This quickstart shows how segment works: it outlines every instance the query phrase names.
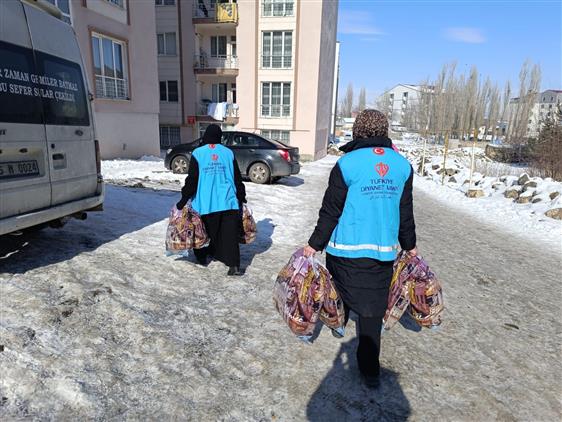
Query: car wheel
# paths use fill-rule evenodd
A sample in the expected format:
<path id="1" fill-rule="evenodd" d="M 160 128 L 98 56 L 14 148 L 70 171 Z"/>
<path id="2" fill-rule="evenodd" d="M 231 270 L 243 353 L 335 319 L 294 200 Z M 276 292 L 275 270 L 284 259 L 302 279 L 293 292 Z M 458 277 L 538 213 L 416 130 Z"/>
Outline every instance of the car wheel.
<path id="1" fill-rule="evenodd" d="M 187 158 L 182 155 L 180 155 L 175 157 L 172 161 L 171 166 L 173 173 L 178 174 L 186 174 L 188 171 L 188 166 L 189 162 Z"/>
<path id="2" fill-rule="evenodd" d="M 263 163 L 260 162 L 253 164 L 250 168 L 248 172 L 250 180 L 255 183 L 260 184 L 264 184 L 269 182 L 270 178 L 270 171 L 268 166 Z"/>

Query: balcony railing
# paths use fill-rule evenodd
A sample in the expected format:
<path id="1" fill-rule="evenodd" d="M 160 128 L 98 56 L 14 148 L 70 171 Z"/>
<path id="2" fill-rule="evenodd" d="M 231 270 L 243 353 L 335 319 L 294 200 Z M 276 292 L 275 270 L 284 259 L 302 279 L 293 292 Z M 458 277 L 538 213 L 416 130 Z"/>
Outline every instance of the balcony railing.
<path id="1" fill-rule="evenodd" d="M 122 79 L 96 75 L 95 78 L 95 87 L 96 97 L 101 98 L 117 99 L 121 99 L 125 100 L 129 98 L 128 88 L 128 84 L 126 79 Z"/>
<path id="2" fill-rule="evenodd" d="M 201 55 L 196 55 L 194 59 L 194 69 L 238 69 L 238 61 L 237 56 L 226 55 L 216 56 L 212 57 L 205 54 Z"/>
<path id="3" fill-rule="evenodd" d="M 194 1 L 193 6 L 193 18 L 200 19 L 208 19 L 218 23 L 238 23 L 238 11 L 236 3 L 216 3 L 208 1 Z"/>
<path id="4" fill-rule="evenodd" d="M 291 68 L 292 64 L 292 55 L 262 55 L 262 68 Z"/>
<path id="5" fill-rule="evenodd" d="M 290 117 L 291 109 L 291 105 L 261 105 L 261 117 Z"/>
<path id="6" fill-rule="evenodd" d="M 224 120 L 227 118 L 239 118 L 239 108 L 237 104 L 227 102 L 225 107 L 221 108 L 226 103 L 216 103 L 205 101 L 200 102 L 196 103 L 196 110 L 197 116 L 207 116 L 211 117 L 216 120 Z"/>

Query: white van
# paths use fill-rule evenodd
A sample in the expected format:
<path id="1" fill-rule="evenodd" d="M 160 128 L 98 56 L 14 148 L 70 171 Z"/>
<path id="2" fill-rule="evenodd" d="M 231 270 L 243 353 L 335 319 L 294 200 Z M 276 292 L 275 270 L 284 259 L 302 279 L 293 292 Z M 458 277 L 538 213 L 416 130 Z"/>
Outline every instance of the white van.
<path id="1" fill-rule="evenodd" d="M 0 235 L 47 223 L 58 227 L 70 216 L 85 219 L 87 210 L 101 210 L 104 196 L 104 186 L 101 174 L 98 143 L 95 139 L 94 125 L 87 81 L 77 40 L 72 27 L 60 20 L 60 11 L 43 0 L 0 0 Z"/>

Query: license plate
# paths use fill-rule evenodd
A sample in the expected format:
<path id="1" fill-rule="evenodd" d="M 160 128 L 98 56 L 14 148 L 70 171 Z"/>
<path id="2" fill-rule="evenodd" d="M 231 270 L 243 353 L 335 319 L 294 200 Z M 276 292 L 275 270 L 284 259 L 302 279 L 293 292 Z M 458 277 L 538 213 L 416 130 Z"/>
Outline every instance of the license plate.
<path id="1" fill-rule="evenodd" d="M 0 163 L 0 179 L 16 178 L 20 177 L 31 176 L 39 175 L 39 170 L 38 165 L 36 160 L 29 160 L 27 161 L 6 162 Z"/>

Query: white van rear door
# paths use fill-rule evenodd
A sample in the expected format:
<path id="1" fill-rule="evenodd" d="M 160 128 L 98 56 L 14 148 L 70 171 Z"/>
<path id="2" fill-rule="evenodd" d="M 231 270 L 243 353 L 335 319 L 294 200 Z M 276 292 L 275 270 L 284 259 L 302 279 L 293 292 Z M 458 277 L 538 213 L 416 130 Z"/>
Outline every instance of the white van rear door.
<path id="1" fill-rule="evenodd" d="M 43 78 L 41 93 L 45 118 L 47 142 L 49 146 L 49 154 L 52 191 L 52 205 L 58 204 L 95 195 L 97 187 L 97 175 L 93 125 L 79 47 L 73 30 L 69 25 L 32 7 L 24 6 L 33 46 L 36 53 L 37 67 Z"/>
<path id="2" fill-rule="evenodd" d="M 23 7 L 19 1 L 0 1 L 0 219 L 49 207 L 51 202 L 51 186 L 50 182 L 48 152 L 42 109 L 41 99 L 34 95 L 32 78 L 37 74 L 32 46 L 27 27 Z"/>

